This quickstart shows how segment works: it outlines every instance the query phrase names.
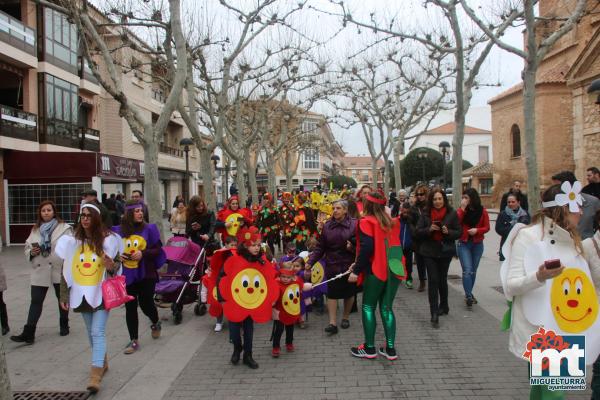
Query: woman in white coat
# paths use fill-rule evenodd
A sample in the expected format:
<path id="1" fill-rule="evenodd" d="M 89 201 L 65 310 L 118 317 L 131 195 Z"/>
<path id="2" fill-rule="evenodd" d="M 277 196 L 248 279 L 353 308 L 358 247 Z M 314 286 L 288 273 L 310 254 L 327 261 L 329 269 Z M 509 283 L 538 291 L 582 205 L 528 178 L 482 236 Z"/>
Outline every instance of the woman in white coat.
<path id="1" fill-rule="evenodd" d="M 511 232 L 503 248 L 506 260 L 502 267 L 502 276 L 504 291 L 508 298 L 512 298 L 512 313 L 510 330 L 509 349 L 514 355 L 521 359 L 532 334 L 536 333 L 539 326 L 531 323 L 526 316 L 525 299 L 533 290 L 544 287 L 547 281 L 558 276 L 566 269 L 564 265 L 554 268 L 547 268 L 544 262 L 534 269 L 526 267 L 526 254 L 531 245 L 546 247 L 551 254 L 560 254 L 560 260 L 575 259 L 582 260 L 583 249 L 577 227 L 581 214 L 580 208 L 576 201 L 568 201 L 570 192 L 575 198 L 579 198 L 577 193 L 573 194 L 569 183 L 568 188 L 555 185 L 547 189 L 542 195 L 543 207 L 533 219 L 531 225 L 527 226 L 519 224 Z M 559 391 L 550 391 L 547 386 L 531 386 L 530 399 L 562 399 L 564 395 Z"/>
<path id="2" fill-rule="evenodd" d="M 9 338 L 16 342 L 30 344 L 34 343 L 37 323 L 41 315 L 44 301 L 49 287 L 53 287 L 58 301 L 60 294 L 60 285 L 63 261 L 55 253 L 56 243 L 60 237 L 66 234 L 71 234 L 72 228 L 60 219 L 57 213 L 56 205 L 51 200 L 44 200 L 37 208 L 37 221 L 26 241 L 24 250 L 26 260 L 31 264 L 31 301 L 26 325 L 20 335 L 13 336 Z M 69 334 L 68 311 L 59 308 L 60 335 L 65 336 Z"/>

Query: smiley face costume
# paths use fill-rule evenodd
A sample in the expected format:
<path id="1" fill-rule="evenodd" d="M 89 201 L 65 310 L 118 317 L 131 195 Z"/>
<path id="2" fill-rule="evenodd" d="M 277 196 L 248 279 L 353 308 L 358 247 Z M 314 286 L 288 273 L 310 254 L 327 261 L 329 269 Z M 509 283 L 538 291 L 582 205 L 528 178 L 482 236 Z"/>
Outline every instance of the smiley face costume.
<path id="1" fill-rule="evenodd" d="M 283 269 L 280 272 L 281 276 L 287 276 L 293 279 L 288 283 L 279 282 L 279 296 L 274 308 L 278 311 L 279 319 L 274 321 L 272 337 L 273 345 L 273 349 L 277 349 L 272 353 L 276 357 L 279 351 L 281 337 L 285 329 L 286 335 L 286 346 L 288 346 L 288 350 L 293 349 L 293 344 L 294 324 L 300 320 L 301 313 L 302 293 L 304 283 L 300 278 L 296 276 L 293 270 Z"/>
<path id="2" fill-rule="evenodd" d="M 251 211 L 245 208 L 240 208 L 238 196 L 231 196 L 228 200 L 223 209 L 220 210 L 217 214 L 216 231 L 221 234 L 221 240 L 224 241 L 227 237 L 231 236 L 235 237 L 242 226 L 246 226 L 247 227 L 252 225 L 252 218 Z M 238 210 L 232 210 L 230 205 L 232 201 L 238 201 Z M 229 227 L 224 226 L 226 223 L 230 223 Z"/>

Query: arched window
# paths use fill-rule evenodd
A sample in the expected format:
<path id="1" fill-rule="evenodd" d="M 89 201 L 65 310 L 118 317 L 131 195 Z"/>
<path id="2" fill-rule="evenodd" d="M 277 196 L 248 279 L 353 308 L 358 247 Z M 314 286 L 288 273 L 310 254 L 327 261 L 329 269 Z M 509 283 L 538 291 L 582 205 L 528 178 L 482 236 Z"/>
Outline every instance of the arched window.
<path id="1" fill-rule="evenodd" d="M 514 157 L 520 157 L 521 155 L 521 138 L 520 129 L 518 125 L 517 124 L 513 124 L 511 128 L 511 156 Z"/>

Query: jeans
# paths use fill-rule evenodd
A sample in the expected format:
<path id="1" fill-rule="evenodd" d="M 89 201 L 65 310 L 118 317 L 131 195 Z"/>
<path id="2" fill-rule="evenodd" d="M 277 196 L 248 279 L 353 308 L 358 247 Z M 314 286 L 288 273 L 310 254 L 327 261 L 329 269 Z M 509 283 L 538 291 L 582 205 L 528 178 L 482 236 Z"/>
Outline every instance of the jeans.
<path id="1" fill-rule="evenodd" d="M 404 249 L 404 254 L 406 267 L 407 277 L 407 281 L 412 281 L 413 265 L 413 251 L 410 249 Z"/>
<path id="2" fill-rule="evenodd" d="M 458 258 L 459 258 L 463 273 L 462 279 L 464 291 L 467 298 L 473 298 L 472 292 L 475 282 L 477 269 L 483 253 L 484 247 L 482 242 L 478 243 L 474 243 L 470 241 L 465 242 L 459 241 L 457 247 Z"/>
<path id="3" fill-rule="evenodd" d="M 450 263 L 452 259 L 451 257 L 438 258 L 428 257 L 424 257 L 429 282 L 428 287 L 428 294 L 430 306 L 430 311 L 432 316 L 438 314 L 440 310 L 444 311 L 448 309 L 448 284 L 447 280 Z"/>
<path id="4" fill-rule="evenodd" d="M 92 312 L 82 312 L 81 314 L 84 320 L 87 330 L 89 339 L 92 349 L 92 367 L 104 367 L 104 359 L 107 352 L 105 330 L 109 314 L 107 310 L 102 309 Z"/>
<path id="5" fill-rule="evenodd" d="M 126 321 L 129 334 L 131 340 L 138 340 L 138 328 L 139 324 L 137 308 L 139 303 L 139 305 L 145 315 L 151 320 L 152 324 L 156 324 L 159 320 L 157 309 L 153 299 L 155 291 L 155 281 L 152 279 L 145 279 L 133 283 L 126 288 L 129 295 L 134 296 L 134 300 L 125 303 L 126 311 Z"/>
<path id="6" fill-rule="evenodd" d="M 417 266 L 418 275 L 420 281 L 424 281 L 427 280 L 427 272 L 425 264 L 424 256 L 421 255 L 417 253 L 414 253 L 415 258 L 415 262 Z"/>
<path id="7" fill-rule="evenodd" d="M 49 288 L 44 286 L 31 286 L 31 301 L 27 321 L 27 325 L 36 326 L 42 313 L 43 305 L 47 292 Z M 59 312 L 61 325 L 68 325 L 68 311 L 62 309 L 57 301 Z M 58 300 L 60 296 L 60 284 L 53 284 L 55 294 Z"/>
<path id="8" fill-rule="evenodd" d="M 253 329 L 253 320 L 249 317 L 240 322 L 229 322 L 230 336 L 235 349 L 243 349 L 245 353 L 252 353 Z M 242 343 L 241 330 L 243 330 L 243 345 Z"/>

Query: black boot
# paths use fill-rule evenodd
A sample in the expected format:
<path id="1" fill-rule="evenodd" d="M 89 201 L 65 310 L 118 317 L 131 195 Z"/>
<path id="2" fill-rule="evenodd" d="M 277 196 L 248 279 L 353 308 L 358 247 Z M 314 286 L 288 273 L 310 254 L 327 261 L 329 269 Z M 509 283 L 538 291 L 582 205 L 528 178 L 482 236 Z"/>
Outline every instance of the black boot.
<path id="1" fill-rule="evenodd" d="M 258 363 L 252 358 L 252 352 L 244 352 L 243 359 L 243 363 L 252 369 L 258 369 L 259 367 Z"/>
<path id="2" fill-rule="evenodd" d="M 242 351 L 242 347 L 241 346 L 239 347 L 234 346 L 234 350 L 230 360 L 233 365 L 237 365 L 239 363 L 240 357 Z"/>
<path id="3" fill-rule="evenodd" d="M 25 325 L 23 331 L 20 335 L 10 337 L 11 340 L 18 343 L 23 343 L 23 342 L 29 345 L 34 343 L 35 337 L 35 333 L 36 327 L 31 325 Z"/>
<path id="4" fill-rule="evenodd" d="M 3 305 L 0 310 L 0 323 L 2 336 L 5 336 L 10 330 L 8 323 L 8 319 L 6 311 L 6 307 L 3 303 Z"/>
<path id="5" fill-rule="evenodd" d="M 60 318 L 60 336 L 66 336 L 70 334 L 69 322 L 68 318 Z"/>
<path id="6" fill-rule="evenodd" d="M 431 323 L 432 327 L 436 329 L 439 328 L 439 317 L 437 313 L 433 313 L 431 317 Z"/>

